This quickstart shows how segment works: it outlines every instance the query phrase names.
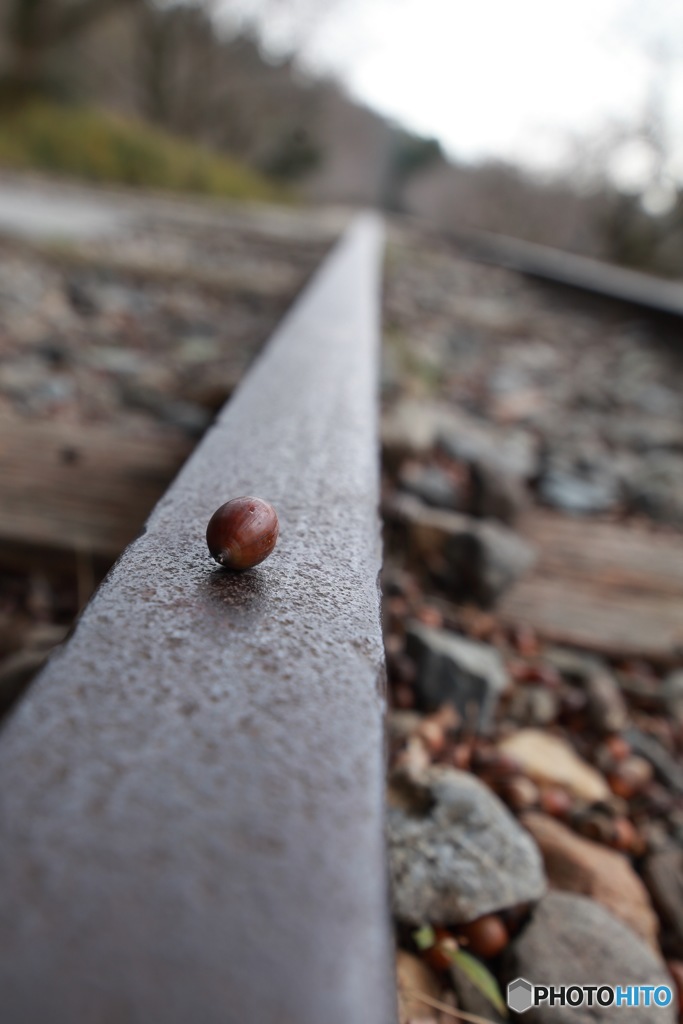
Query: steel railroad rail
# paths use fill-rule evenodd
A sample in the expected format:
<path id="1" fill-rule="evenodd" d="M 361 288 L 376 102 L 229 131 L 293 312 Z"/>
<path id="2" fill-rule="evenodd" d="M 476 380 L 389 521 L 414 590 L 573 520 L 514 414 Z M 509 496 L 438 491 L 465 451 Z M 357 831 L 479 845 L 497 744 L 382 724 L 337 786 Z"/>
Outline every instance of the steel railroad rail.
<path id="1" fill-rule="evenodd" d="M 683 317 L 683 282 L 666 279 L 554 248 L 502 235 L 477 231 L 461 231 L 435 234 L 429 230 L 431 236 L 446 239 L 455 245 L 466 257 L 504 267 L 535 278 L 627 304 L 652 312 L 675 317 Z"/>
<path id="2" fill-rule="evenodd" d="M 74 634 L 35 681 L 0 733 L 0 985 L 3 1024 L 124 1022 L 227 1024 L 391 1024 L 396 1016 L 383 828 L 383 751 L 384 671 L 377 579 L 379 568 L 377 381 L 381 224 L 366 216 L 355 222 L 302 295 L 238 390 L 152 514 L 142 535 L 126 550 L 81 617 Z M 247 573 L 232 576 L 212 564 L 204 540 L 205 525 L 216 506 L 241 493 L 271 500 L 280 514 L 281 540 L 270 561 Z"/>

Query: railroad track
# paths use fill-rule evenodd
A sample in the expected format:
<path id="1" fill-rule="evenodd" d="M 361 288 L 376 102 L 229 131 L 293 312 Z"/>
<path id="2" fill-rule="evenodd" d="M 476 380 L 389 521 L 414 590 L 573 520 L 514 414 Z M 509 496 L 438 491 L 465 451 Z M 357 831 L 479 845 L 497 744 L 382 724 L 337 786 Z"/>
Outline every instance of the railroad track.
<path id="1" fill-rule="evenodd" d="M 377 583 L 379 569 L 377 383 L 382 228 L 376 219 L 360 217 L 325 261 L 152 514 L 142 535 L 128 547 L 84 613 L 70 641 L 54 656 L 5 723 L 0 741 L 0 828 L 0 923 L 3 1020 L 10 1024 L 118 1019 L 211 1024 L 394 1022 L 396 1012 L 384 842 L 384 664 Z M 468 236 L 457 243 L 476 258 L 660 312 L 683 315 L 681 288 L 508 240 Z M 212 566 L 203 535 L 210 513 L 228 497 L 253 492 L 276 504 L 283 533 L 274 557 L 253 573 L 232 577 Z M 106 492 L 93 477 L 91 501 L 106 503 Z M 547 521 L 548 550 L 557 548 L 557 527 Z M 32 523 L 21 513 L 14 517 L 32 542 Z M 97 542 L 109 555 L 120 541 L 108 536 Z M 93 433 L 86 446 L 96 462 L 98 438 Z M 168 478 L 183 456 L 169 453 Z M 605 528 L 604 548 L 621 541 Z M 10 463 L 22 474 L 22 451 Z M 643 560 L 634 548 L 634 574 Z M 78 528 L 68 543 L 78 549 Z"/>
<path id="2" fill-rule="evenodd" d="M 663 314 L 678 318 L 683 316 L 683 282 L 667 280 L 645 273 L 536 243 L 483 231 L 462 230 L 445 233 L 426 232 L 426 236 L 448 241 L 469 258 L 513 270 L 528 276 L 634 306 L 650 312 Z"/>
<path id="3" fill-rule="evenodd" d="M 376 366 L 379 341 L 380 224 L 368 216 L 357 221 L 303 293 L 237 392 L 152 514 L 142 536 L 129 546 L 80 619 L 72 639 L 49 663 L 5 724 L 0 745 L 2 847 L 0 851 L 3 1020 L 8 1024 L 116 1019 L 174 1022 L 306 1022 L 392 1021 L 395 1013 L 383 834 L 383 654 L 377 584 L 379 568 Z M 272 559 L 255 572 L 231 577 L 213 566 L 203 538 L 209 515 L 228 497 L 251 492 L 273 501 L 281 517 L 281 541 Z"/>

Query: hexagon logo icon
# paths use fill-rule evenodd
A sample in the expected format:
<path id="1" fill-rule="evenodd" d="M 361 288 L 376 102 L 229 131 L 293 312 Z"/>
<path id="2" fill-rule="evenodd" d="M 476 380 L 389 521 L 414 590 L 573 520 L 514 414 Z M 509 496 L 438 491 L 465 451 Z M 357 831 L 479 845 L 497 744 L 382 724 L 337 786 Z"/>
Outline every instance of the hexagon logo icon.
<path id="1" fill-rule="evenodd" d="M 532 1007 L 533 1003 L 533 987 L 531 983 L 523 978 L 517 978 L 508 985 L 507 992 L 507 1001 L 509 1008 L 513 1010 L 517 1013 L 524 1013 Z"/>

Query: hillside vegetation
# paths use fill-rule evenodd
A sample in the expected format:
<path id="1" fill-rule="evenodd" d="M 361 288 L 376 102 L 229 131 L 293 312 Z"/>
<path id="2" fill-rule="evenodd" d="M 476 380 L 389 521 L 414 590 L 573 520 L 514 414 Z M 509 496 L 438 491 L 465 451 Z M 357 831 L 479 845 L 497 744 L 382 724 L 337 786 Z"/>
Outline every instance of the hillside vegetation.
<path id="1" fill-rule="evenodd" d="M 284 190 L 268 181 L 264 176 L 235 160 L 132 118 L 86 106 L 63 106 L 53 103 L 41 102 L 24 106 L 3 117 L 0 123 L 0 168 L 31 169 L 77 177 L 92 182 L 105 182 L 191 192 L 240 199 L 271 200 L 286 198 Z"/>

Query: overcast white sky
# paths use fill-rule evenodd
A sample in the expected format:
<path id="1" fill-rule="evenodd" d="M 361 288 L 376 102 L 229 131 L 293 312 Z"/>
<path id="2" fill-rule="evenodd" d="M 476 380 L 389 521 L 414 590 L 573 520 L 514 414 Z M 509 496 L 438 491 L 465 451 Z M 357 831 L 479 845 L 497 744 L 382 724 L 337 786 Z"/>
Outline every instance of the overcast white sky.
<path id="1" fill-rule="evenodd" d="M 247 17 L 255 11 L 265 38 L 275 48 L 295 42 L 310 69 L 336 73 L 354 96 L 420 132 L 437 136 L 451 155 L 463 159 L 503 157 L 541 168 L 556 166 L 573 136 L 594 137 L 607 122 L 633 123 L 644 117 L 653 88 L 661 90 L 670 148 L 683 173 L 683 3 L 679 0 L 407 0 L 221 0 Z M 646 173 L 649 157 L 642 147 L 632 147 L 621 155 L 616 171 L 626 181 Z"/>

